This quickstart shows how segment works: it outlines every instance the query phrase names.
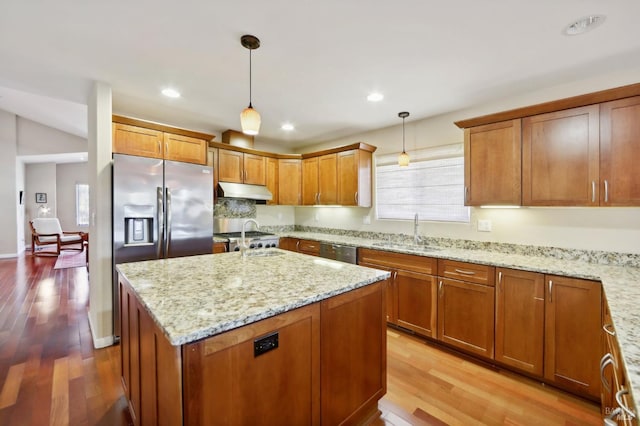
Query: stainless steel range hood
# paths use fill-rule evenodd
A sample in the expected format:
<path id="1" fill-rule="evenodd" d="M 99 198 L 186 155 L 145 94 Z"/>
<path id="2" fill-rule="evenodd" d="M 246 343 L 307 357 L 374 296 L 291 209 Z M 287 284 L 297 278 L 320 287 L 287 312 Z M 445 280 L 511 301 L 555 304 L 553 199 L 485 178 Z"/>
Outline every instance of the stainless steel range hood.
<path id="1" fill-rule="evenodd" d="M 271 193 L 266 186 L 258 185 L 233 183 L 229 182 L 219 182 L 219 196 L 227 198 L 238 198 L 262 201 L 269 201 L 273 198 Z"/>

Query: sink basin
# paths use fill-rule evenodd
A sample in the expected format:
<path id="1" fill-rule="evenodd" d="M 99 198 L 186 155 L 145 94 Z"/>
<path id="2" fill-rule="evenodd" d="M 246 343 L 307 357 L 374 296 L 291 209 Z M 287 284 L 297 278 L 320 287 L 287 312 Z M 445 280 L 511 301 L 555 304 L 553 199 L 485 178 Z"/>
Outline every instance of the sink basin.
<path id="1" fill-rule="evenodd" d="M 277 251 L 256 250 L 252 251 L 249 251 L 246 253 L 246 257 L 267 257 L 280 256 L 285 254 L 284 252 L 278 251 Z"/>

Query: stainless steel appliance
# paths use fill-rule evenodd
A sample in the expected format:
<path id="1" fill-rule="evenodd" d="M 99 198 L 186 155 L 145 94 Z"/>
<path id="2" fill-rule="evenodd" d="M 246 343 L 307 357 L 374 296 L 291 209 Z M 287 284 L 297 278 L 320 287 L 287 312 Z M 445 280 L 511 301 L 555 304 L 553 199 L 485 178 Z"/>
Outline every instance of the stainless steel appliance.
<path id="1" fill-rule="evenodd" d="M 214 229 L 215 235 L 222 238 L 226 238 L 229 240 L 228 247 L 229 252 L 236 251 L 240 251 L 241 239 L 241 234 L 242 228 L 247 219 L 239 218 L 216 218 L 214 221 Z M 248 249 L 255 249 L 275 247 L 279 247 L 279 238 L 277 235 L 257 230 L 245 231 L 245 238 Z"/>
<path id="2" fill-rule="evenodd" d="M 344 245 L 321 242 L 320 245 L 320 257 L 331 259 L 353 264 L 357 264 L 357 247 Z"/>
<path id="3" fill-rule="evenodd" d="M 213 176 L 211 167 L 187 163 L 118 154 L 113 154 L 113 246 L 114 274 L 113 286 L 114 302 L 114 333 L 117 337 L 119 332 L 118 285 L 115 264 L 137 261 L 212 253 L 213 221 Z"/>

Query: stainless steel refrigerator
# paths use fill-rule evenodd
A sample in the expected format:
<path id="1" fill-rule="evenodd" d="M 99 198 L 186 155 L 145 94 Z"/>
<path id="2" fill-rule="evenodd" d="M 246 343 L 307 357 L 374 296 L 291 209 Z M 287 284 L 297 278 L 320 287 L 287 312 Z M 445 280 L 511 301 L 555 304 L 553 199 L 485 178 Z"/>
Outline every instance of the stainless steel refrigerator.
<path id="1" fill-rule="evenodd" d="M 113 241 L 114 276 L 113 283 L 114 305 L 114 335 L 119 336 L 119 288 L 114 265 L 129 262 L 212 253 L 213 221 L 213 172 L 211 167 L 187 163 L 118 154 L 113 154 Z"/>

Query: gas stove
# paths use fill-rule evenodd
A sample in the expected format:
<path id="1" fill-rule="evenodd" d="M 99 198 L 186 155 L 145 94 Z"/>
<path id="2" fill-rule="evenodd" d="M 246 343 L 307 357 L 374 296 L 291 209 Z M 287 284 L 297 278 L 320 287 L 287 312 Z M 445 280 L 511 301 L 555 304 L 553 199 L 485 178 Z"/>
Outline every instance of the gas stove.
<path id="1" fill-rule="evenodd" d="M 249 231 L 245 233 L 245 243 L 249 249 L 258 249 L 263 248 L 278 247 L 279 237 L 276 235 L 258 231 Z M 229 251 L 239 251 L 241 243 L 241 232 L 230 232 L 228 233 L 218 233 L 216 236 L 229 239 Z"/>

